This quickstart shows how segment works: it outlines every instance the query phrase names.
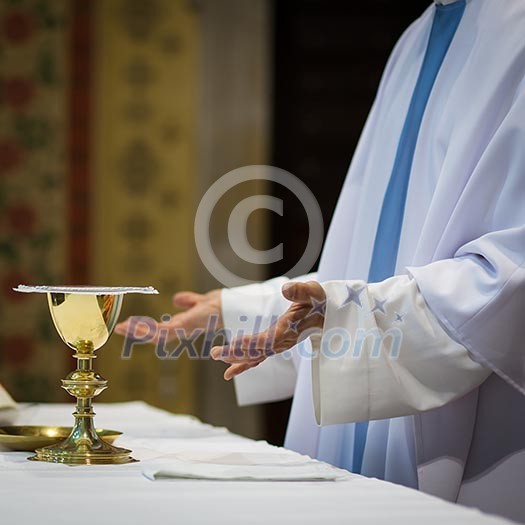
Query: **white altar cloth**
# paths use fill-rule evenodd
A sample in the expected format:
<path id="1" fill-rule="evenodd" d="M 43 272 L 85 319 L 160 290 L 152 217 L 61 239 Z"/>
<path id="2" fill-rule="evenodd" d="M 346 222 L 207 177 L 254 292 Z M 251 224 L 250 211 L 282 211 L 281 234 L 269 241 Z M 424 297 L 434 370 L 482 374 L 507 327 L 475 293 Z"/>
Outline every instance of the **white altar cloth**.
<path id="1" fill-rule="evenodd" d="M 212 481 L 176 479 L 151 481 L 141 474 L 144 462 L 170 454 L 192 454 L 208 451 L 240 452 L 249 451 L 293 453 L 231 434 L 224 429 L 208 426 L 189 416 L 174 415 L 139 402 L 95 405 L 97 426 L 125 432 L 115 444 L 133 449 L 133 456 L 142 462 L 125 465 L 75 467 L 26 461 L 27 452 L 0 452 L 0 524 L 5 525 L 26 523 L 92 525 L 123 523 L 127 525 L 148 523 L 207 524 L 239 523 L 272 525 L 277 524 L 338 524 L 439 525 L 443 523 L 467 525 L 502 525 L 510 522 L 477 511 L 449 503 L 413 490 L 377 480 L 350 474 L 345 481 L 295 482 Z M 12 424 L 71 425 L 73 405 L 65 404 L 23 406 Z"/>

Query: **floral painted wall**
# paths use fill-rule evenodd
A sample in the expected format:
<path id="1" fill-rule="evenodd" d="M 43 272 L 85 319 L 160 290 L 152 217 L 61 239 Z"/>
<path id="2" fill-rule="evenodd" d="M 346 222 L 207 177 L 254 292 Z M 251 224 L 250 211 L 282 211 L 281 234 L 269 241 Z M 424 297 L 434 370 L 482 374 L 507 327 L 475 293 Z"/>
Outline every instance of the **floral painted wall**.
<path id="1" fill-rule="evenodd" d="M 66 227 L 65 218 L 66 141 L 67 131 L 66 98 L 68 86 L 67 55 L 69 17 L 67 0 L 42 1 L 34 0 L 3 0 L 0 4 L 0 380 L 17 400 L 54 400 L 62 398 L 57 379 L 63 374 L 67 350 L 56 339 L 44 298 L 12 292 L 12 287 L 20 283 L 60 283 L 65 276 Z"/>
<path id="2" fill-rule="evenodd" d="M 157 317 L 172 310 L 171 295 L 179 289 L 193 287 L 194 150 L 198 27 L 193 2 L 179 0 L 1 0 L 0 5 L 0 381 L 17 400 L 43 401 L 68 399 L 59 387 L 59 379 L 75 366 L 71 354 L 53 328 L 44 296 L 17 294 L 11 288 L 19 283 L 44 284 L 155 285 L 163 294 L 158 297 L 128 296 L 121 315 L 142 314 Z M 152 348 L 138 348 L 131 360 L 121 360 L 122 339 L 116 336 L 101 350 L 95 366 L 111 383 L 100 401 L 141 399 L 174 410 L 189 412 L 193 410 L 193 364 L 183 360 L 160 362 Z"/>

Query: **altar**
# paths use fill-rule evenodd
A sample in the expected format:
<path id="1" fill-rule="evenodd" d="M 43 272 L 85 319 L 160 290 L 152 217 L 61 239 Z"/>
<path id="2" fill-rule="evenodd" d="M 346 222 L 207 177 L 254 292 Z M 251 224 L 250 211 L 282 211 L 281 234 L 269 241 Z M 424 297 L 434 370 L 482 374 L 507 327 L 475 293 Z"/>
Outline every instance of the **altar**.
<path id="1" fill-rule="evenodd" d="M 26 523 L 92 525 L 107 523 L 139 524 L 148 523 L 174 523 L 178 525 L 204 523 L 316 524 L 422 524 L 500 525 L 511 522 L 478 511 L 449 503 L 419 492 L 381 481 L 350 474 L 340 481 L 215 481 L 196 479 L 149 479 L 143 474 L 149 464 L 162 462 L 164 457 L 183 453 L 197 455 L 216 450 L 233 454 L 239 451 L 265 453 L 279 452 L 283 459 L 291 459 L 298 454 L 232 434 L 225 429 L 207 425 L 190 416 L 172 414 L 140 402 L 112 404 L 97 403 L 97 426 L 122 431 L 123 435 L 117 439 L 116 444 L 133 450 L 133 457 L 141 461 L 122 465 L 77 466 L 27 461 L 28 452 L 0 451 L 0 523 L 8 525 Z M 72 404 L 27 404 L 20 407 L 12 424 L 43 425 L 71 425 Z"/>

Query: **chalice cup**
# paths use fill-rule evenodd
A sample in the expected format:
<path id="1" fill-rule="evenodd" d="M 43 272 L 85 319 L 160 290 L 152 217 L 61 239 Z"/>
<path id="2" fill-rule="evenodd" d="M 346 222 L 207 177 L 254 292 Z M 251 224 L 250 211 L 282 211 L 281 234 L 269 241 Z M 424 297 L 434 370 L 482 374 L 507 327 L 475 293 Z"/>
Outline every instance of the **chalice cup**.
<path id="1" fill-rule="evenodd" d="M 77 368 L 61 380 L 62 386 L 69 394 L 76 398 L 75 422 L 70 435 L 63 441 L 57 444 L 37 449 L 31 460 L 79 465 L 102 464 L 122 464 L 136 461 L 130 456 L 131 450 L 113 446 L 105 441 L 97 434 L 94 422 L 93 399 L 108 387 L 108 381 L 93 370 L 93 361 L 96 357 L 95 352 L 103 346 L 109 338 L 117 322 L 122 304 L 124 293 L 136 292 L 141 293 L 159 293 L 152 288 L 105 288 L 83 287 L 28 287 L 21 285 L 15 290 L 26 292 L 31 291 L 46 292 L 50 311 L 55 327 L 63 341 L 75 352 L 73 357 L 77 359 Z"/>

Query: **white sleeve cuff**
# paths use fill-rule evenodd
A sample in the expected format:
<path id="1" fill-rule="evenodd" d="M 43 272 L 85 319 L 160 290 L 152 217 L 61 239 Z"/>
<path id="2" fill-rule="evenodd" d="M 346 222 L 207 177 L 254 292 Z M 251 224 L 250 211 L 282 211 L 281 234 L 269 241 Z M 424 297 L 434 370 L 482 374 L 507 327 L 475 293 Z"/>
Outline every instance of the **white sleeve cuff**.
<path id="1" fill-rule="evenodd" d="M 402 416 L 439 407 L 463 395 L 480 384 L 491 372 L 471 359 L 467 350 L 447 334 L 425 302 L 414 280 L 406 276 L 397 276 L 378 283 L 368 284 L 362 281 L 332 281 L 323 284 L 327 298 L 325 321 L 322 335 L 311 339 L 315 356 L 312 365 L 313 392 L 316 420 L 321 425 L 364 421 Z"/>

